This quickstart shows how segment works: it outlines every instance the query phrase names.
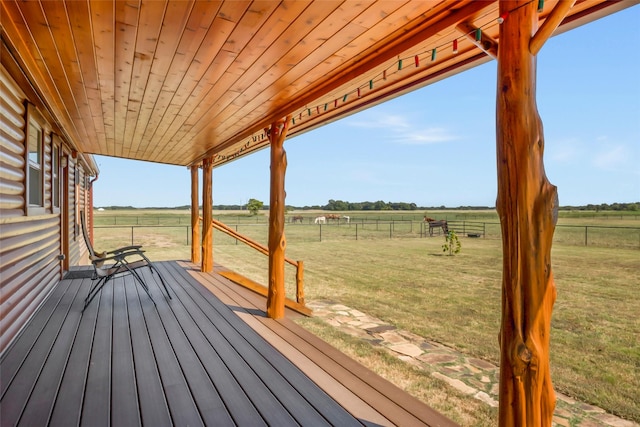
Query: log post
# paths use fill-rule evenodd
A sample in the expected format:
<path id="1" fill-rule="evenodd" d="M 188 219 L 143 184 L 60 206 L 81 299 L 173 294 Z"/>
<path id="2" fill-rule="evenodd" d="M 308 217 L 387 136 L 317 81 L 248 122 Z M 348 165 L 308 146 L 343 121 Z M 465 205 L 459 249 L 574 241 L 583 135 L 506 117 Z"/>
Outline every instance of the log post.
<path id="1" fill-rule="evenodd" d="M 201 272 L 213 272 L 213 237 L 212 214 L 213 197 L 212 196 L 212 171 L 213 163 L 212 158 L 205 158 L 203 161 L 203 202 L 202 247 L 202 255 Z"/>
<path id="2" fill-rule="evenodd" d="M 288 129 L 291 118 L 287 117 L 285 121 L 274 122 L 265 132 L 269 136 L 271 152 L 269 230 L 268 237 L 269 259 L 269 282 L 267 300 L 267 316 L 276 319 L 284 317 L 285 299 L 285 288 L 284 284 L 285 274 L 285 258 L 286 240 L 284 232 L 285 212 L 285 174 L 287 165 L 286 154 L 283 145 Z"/>
<path id="3" fill-rule="evenodd" d="M 196 263 L 200 263 L 201 257 L 200 225 L 199 200 L 199 191 L 198 172 L 199 168 L 196 164 L 190 167 L 191 173 L 191 225 L 192 229 L 191 234 L 192 238 L 191 245 L 191 262 Z"/>
<path id="4" fill-rule="evenodd" d="M 304 262 L 301 260 L 297 261 L 296 278 L 296 301 L 301 304 L 305 306 L 304 283 Z"/>
<path id="5" fill-rule="evenodd" d="M 500 394 L 499 422 L 501 426 L 550 426 L 556 402 L 550 375 L 549 348 L 551 315 L 556 296 L 556 290 L 551 269 L 550 255 L 558 208 L 556 187 L 549 183 L 545 174 L 543 162 L 544 137 L 542 124 L 536 106 L 536 56 L 530 52 L 529 43 L 537 28 L 537 2 L 501 0 L 499 14 L 509 11 L 508 17 L 500 27 L 497 90 L 497 158 L 498 192 L 496 204 L 501 223 L 503 252 L 502 313 L 500 336 L 501 357 L 500 364 Z"/>

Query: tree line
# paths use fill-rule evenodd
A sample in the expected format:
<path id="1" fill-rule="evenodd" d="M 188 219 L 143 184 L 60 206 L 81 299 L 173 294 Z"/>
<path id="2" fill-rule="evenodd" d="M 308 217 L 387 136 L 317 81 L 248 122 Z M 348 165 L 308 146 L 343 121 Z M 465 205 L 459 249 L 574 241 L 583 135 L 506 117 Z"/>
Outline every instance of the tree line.
<path id="1" fill-rule="evenodd" d="M 447 207 L 443 205 L 439 206 L 419 206 L 415 203 L 399 202 L 388 202 L 380 201 L 372 202 L 368 201 L 360 202 L 352 202 L 330 199 L 326 205 L 297 206 L 287 205 L 286 210 L 313 210 L 336 211 L 405 211 L 428 210 L 494 210 L 495 206 L 469 206 Z M 640 202 L 632 202 L 634 203 L 590 204 L 582 206 L 561 206 L 560 210 L 595 211 L 627 211 L 640 212 Z M 247 204 L 243 205 L 234 204 L 230 205 L 214 205 L 213 210 L 249 210 Z M 174 207 L 151 207 L 142 209 L 153 209 L 186 210 L 190 209 L 190 205 L 183 205 Z M 251 199 L 253 207 L 259 206 L 259 210 L 269 210 L 269 206 L 256 199 Z M 106 206 L 102 209 L 109 210 L 127 210 L 136 208 L 129 206 Z"/>

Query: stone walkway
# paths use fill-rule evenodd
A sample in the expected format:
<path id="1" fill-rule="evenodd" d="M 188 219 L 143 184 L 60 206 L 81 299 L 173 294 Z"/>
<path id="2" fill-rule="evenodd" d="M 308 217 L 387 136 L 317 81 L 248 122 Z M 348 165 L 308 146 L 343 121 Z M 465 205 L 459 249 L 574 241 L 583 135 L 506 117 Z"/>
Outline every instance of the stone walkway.
<path id="1" fill-rule="evenodd" d="M 400 359 L 430 372 L 433 376 L 446 382 L 464 394 L 471 395 L 491 406 L 497 407 L 499 367 L 479 359 L 471 358 L 448 347 L 428 341 L 419 336 L 396 328 L 392 325 L 344 305 L 323 301 L 315 301 L 306 303 L 313 311 L 315 317 L 322 319 L 327 323 L 351 335 L 365 340 L 376 346 L 382 346 Z M 556 391 L 557 403 L 553 421 L 555 426 L 588 427 L 640 427 L 637 423 L 614 416 L 597 407 L 579 402 Z"/>

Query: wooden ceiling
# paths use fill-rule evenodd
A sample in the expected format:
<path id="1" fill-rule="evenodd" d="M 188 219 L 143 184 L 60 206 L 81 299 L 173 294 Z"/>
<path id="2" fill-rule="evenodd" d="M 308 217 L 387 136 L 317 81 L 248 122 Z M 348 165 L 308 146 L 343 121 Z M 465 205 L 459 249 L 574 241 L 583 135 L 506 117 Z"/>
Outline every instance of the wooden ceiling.
<path id="1" fill-rule="evenodd" d="M 2 62 L 20 65 L 64 136 L 81 152 L 187 166 L 212 156 L 216 167 L 269 144 L 262 130 L 274 121 L 292 115 L 289 138 L 344 116 L 490 60 L 499 45 L 498 2 L 477 0 L 289 1 L 188 1 L 184 0 L 70 1 L 41 0 L 35 1 L 1 0 Z M 583 24 L 637 3 L 633 1 L 578 0 L 557 32 Z M 539 16 L 542 23 L 558 2 L 547 0 Z M 524 2 L 511 2 L 509 8 L 514 9 Z"/>

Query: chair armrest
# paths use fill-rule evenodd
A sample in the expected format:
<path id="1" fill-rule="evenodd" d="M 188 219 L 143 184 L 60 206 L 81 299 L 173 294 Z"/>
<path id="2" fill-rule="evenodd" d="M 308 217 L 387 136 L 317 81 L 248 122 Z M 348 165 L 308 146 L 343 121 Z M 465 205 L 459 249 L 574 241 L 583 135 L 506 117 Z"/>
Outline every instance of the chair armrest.
<path id="1" fill-rule="evenodd" d="M 116 249 L 115 250 L 107 251 L 107 254 L 116 254 L 124 252 L 135 251 L 136 251 L 143 247 L 140 245 L 134 245 L 130 246 L 127 246 Z"/>
<path id="2" fill-rule="evenodd" d="M 130 250 L 127 252 L 117 253 L 111 256 L 96 256 L 90 257 L 91 261 L 96 267 L 101 268 L 105 261 L 109 261 L 114 260 L 118 262 L 126 262 L 126 258 L 130 256 L 137 255 L 144 258 L 143 253 L 145 252 L 142 250 Z"/>

